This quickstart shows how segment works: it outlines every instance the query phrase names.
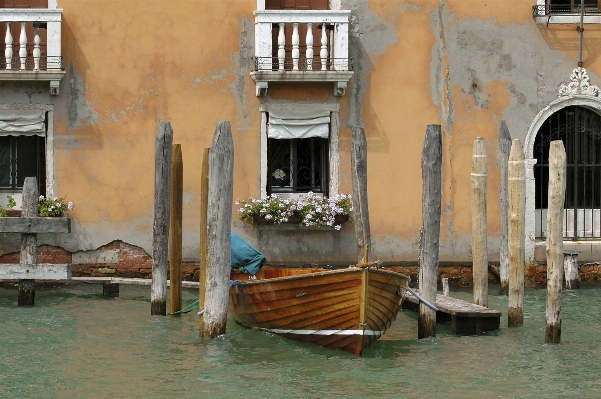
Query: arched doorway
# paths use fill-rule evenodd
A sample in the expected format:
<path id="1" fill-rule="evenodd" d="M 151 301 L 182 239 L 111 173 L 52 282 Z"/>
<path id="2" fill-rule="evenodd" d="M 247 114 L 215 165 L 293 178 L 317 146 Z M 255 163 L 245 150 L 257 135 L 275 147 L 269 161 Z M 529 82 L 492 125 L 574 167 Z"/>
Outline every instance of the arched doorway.
<path id="1" fill-rule="evenodd" d="M 562 140 L 566 149 L 567 163 L 567 178 L 564 220 L 564 238 L 575 240 L 601 238 L 601 116 L 594 110 L 588 107 L 573 105 L 569 105 L 556 111 L 545 120 L 539 128 L 534 142 L 532 156 L 537 160 L 534 166 L 535 194 L 535 238 L 545 238 L 547 234 L 546 227 L 546 216 L 549 172 L 548 159 L 550 142 L 554 140 Z"/>

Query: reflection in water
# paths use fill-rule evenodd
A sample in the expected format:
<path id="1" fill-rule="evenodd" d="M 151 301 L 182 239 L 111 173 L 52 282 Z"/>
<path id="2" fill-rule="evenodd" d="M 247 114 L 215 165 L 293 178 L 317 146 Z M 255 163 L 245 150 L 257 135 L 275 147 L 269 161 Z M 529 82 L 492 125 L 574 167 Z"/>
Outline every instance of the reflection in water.
<path id="1" fill-rule="evenodd" d="M 241 327 L 230 319 L 227 335 L 208 342 L 199 341 L 197 315 L 191 313 L 176 317 L 150 316 L 149 287 L 121 286 L 121 297 L 110 300 L 101 299 L 101 285 L 70 284 L 59 288 L 37 290 L 35 308 L 18 308 L 16 289 L 0 288 L 0 388 L 3 398 L 82 398 L 165 397 L 200 398 L 212 396 L 223 398 L 254 397 L 377 397 L 381 398 L 416 397 L 593 397 L 601 388 L 601 380 L 597 364 L 601 351 L 595 340 L 601 323 L 601 286 L 586 286 L 578 291 L 564 292 L 562 338 L 561 345 L 545 344 L 545 290 L 528 290 L 525 299 L 525 323 L 523 327 L 508 329 L 506 319 L 507 297 L 494 296 L 499 287 L 491 287 L 490 307 L 504 311 L 500 330 L 480 336 L 457 337 L 451 333 L 449 324 L 438 325 L 436 338 L 417 340 L 417 314 L 403 310 L 387 334 L 366 350 L 364 356 L 357 358 L 345 352 L 330 350 Z M 195 300 L 196 290 L 184 290 L 184 304 Z M 452 292 L 455 297 L 470 300 L 471 292 Z"/>

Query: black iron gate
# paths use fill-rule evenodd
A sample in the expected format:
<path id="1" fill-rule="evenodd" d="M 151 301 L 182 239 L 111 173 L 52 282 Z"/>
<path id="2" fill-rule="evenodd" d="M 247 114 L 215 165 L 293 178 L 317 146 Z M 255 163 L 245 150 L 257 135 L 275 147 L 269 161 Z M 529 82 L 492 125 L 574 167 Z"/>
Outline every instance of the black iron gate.
<path id="1" fill-rule="evenodd" d="M 592 239 L 601 237 L 601 117 L 596 112 L 583 107 L 571 106 L 558 111 L 546 120 L 539 130 L 534 146 L 534 156 L 537 160 L 534 169 L 536 192 L 535 198 L 536 206 L 536 238 L 543 238 L 547 236 L 546 221 L 546 214 L 548 199 L 549 166 L 548 161 L 550 142 L 554 140 L 562 140 L 566 149 L 567 161 L 567 179 L 564 221 L 564 239 Z"/>

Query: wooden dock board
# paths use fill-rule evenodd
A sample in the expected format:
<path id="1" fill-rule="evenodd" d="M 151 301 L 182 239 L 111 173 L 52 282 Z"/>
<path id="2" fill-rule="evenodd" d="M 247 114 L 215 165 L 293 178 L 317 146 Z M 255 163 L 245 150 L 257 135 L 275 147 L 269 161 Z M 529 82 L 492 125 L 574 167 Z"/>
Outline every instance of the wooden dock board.
<path id="1" fill-rule="evenodd" d="M 438 308 L 437 317 L 437 321 L 446 321 L 451 320 L 453 333 L 461 335 L 472 335 L 495 330 L 500 327 L 500 319 L 502 312 L 497 310 L 491 309 L 462 300 L 439 294 L 437 294 L 435 306 Z M 408 292 L 403 300 L 403 309 L 417 310 L 419 305 L 419 300 Z"/>

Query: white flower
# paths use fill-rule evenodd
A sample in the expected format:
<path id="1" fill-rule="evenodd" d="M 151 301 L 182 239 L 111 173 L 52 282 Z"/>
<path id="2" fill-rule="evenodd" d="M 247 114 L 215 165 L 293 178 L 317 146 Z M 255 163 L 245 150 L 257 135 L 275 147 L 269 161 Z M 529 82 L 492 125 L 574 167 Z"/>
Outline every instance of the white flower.
<path id="1" fill-rule="evenodd" d="M 74 206 L 73 202 L 69 202 L 67 208 L 69 210 L 73 210 Z"/>

